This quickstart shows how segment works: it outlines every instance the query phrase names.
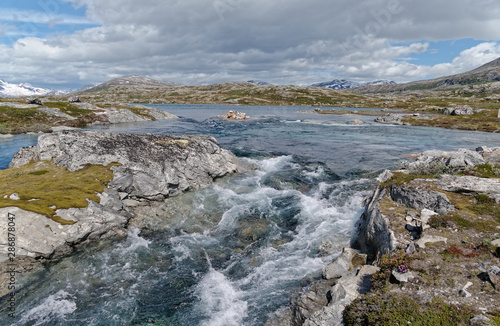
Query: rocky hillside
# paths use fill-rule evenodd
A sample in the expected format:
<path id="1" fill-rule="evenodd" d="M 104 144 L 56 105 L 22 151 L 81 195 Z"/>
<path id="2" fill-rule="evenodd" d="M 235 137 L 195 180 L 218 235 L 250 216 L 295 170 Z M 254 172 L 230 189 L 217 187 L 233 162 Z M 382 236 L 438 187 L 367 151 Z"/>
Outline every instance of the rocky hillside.
<path id="1" fill-rule="evenodd" d="M 49 132 L 58 127 L 82 127 L 94 124 L 108 124 L 154 120 L 161 120 L 176 119 L 177 117 L 167 112 L 161 110 L 138 105 L 133 106 L 119 105 L 108 105 L 98 106 L 88 103 L 80 102 L 79 98 L 73 97 L 68 100 L 55 102 L 37 100 L 33 102 L 38 104 L 31 104 L 19 102 L 7 101 L 0 102 L 0 134 L 16 134 L 30 132 Z"/>
<path id="2" fill-rule="evenodd" d="M 424 80 L 401 84 L 385 85 L 379 85 L 363 86 L 356 88 L 356 92 L 363 93 L 377 93 L 396 92 L 418 90 L 440 90 L 452 88 L 459 88 L 464 86 L 490 82 L 500 81 L 500 57 L 488 63 L 473 70 L 460 74 L 442 77 L 430 80 Z"/>
<path id="3" fill-rule="evenodd" d="M 118 103 L 157 103 L 180 104 L 223 104 L 258 105 L 269 106 L 273 105 L 344 106 L 351 106 L 354 102 L 361 106 L 370 107 L 381 101 L 377 98 L 348 92 L 342 92 L 324 88 L 308 88 L 296 86 L 285 86 L 261 85 L 249 82 L 226 82 L 208 85 L 188 86 L 174 86 L 158 85 L 154 86 L 129 84 L 123 84 L 106 87 L 99 86 L 90 91 L 80 93 L 81 98 L 95 104 Z"/>
<path id="4" fill-rule="evenodd" d="M 84 92 L 89 92 L 89 93 L 101 91 L 108 90 L 121 86 L 142 87 L 147 87 L 145 88 L 154 87 L 174 87 L 182 85 L 177 83 L 171 82 L 167 82 L 159 81 L 149 78 L 135 75 L 125 76 L 126 77 L 117 78 L 84 90 Z"/>

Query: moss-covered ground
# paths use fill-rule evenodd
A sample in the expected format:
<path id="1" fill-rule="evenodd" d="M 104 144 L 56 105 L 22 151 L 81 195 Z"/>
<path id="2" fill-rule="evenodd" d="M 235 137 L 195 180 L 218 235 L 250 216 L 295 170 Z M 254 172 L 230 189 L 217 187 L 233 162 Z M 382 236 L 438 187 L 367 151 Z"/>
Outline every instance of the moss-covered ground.
<path id="1" fill-rule="evenodd" d="M 0 171 L 0 207 L 16 207 L 44 215 L 62 224 L 70 224 L 74 222 L 63 220 L 55 214 L 57 209 L 79 208 L 88 207 L 88 200 L 99 202 L 98 193 L 102 193 L 108 183 L 114 177 L 110 166 L 91 165 L 74 172 L 70 172 L 66 169 L 45 161 L 28 164 L 18 168 L 12 168 Z M 15 193 L 21 198 L 17 200 L 10 198 Z"/>
<path id="2" fill-rule="evenodd" d="M 418 180 L 418 186 L 440 191 L 446 195 L 456 209 L 446 214 L 434 215 L 427 223 L 429 227 L 424 229 L 423 235 L 446 238 L 446 241 L 430 242 L 413 253 L 406 253 L 405 249 L 412 239 L 406 228 L 407 217 L 418 212 L 392 200 L 388 192 L 379 203 L 379 208 L 387 220 L 399 244 L 397 251 L 380 257 L 374 262 L 381 270 L 372 276 L 372 287 L 369 293 L 358 298 L 344 311 L 344 321 L 346 325 L 471 325 L 470 319 L 474 316 L 483 314 L 492 320 L 492 325 L 500 325 L 500 313 L 498 302 L 500 302 L 500 286 L 498 278 L 488 279 L 483 271 L 494 266 L 500 267 L 500 256 L 491 242 L 500 238 L 500 205 L 487 195 L 478 193 L 456 193 L 439 190 L 431 179 L 442 172 L 440 165 L 416 171 L 424 174 L 411 174 L 397 173 L 382 185 L 387 189 L 394 185 L 403 185 L 420 178 L 427 180 Z M 499 166 L 485 164 L 471 168 L 452 171 L 460 175 L 472 175 L 485 178 L 498 178 Z M 392 270 L 402 270 L 412 272 L 416 278 L 406 283 L 397 283 L 391 277 Z M 471 296 L 460 296 L 460 291 L 468 282 L 472 283 L 467 289 Z"/>

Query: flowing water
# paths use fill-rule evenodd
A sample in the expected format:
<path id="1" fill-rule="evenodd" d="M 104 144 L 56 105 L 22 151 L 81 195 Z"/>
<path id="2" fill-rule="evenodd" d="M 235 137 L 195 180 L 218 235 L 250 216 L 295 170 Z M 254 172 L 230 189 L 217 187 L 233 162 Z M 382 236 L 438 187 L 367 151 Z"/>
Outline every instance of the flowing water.
<path id="1" fill-rule="evenodd" d="M 18 292 L 16 319 L 7 318 L 5 297 L 0 303 L 0 320 L 15 325 L 239 325 L 264 325 L 267 319 L 288 304 L 291 294 L 307 282 L 319 276 L 321 268 L 335 257 L 351 238 L 354 224 L 362 212 L 362 199 L 374 186 L 374 177 L 383 169 L 396 167 L 396 163 L 406 156 L 429 149 L 455 150 L 462 147 L 473 149 L 479 145 L 494 146 L 500 145 L 500 135 L 439 129 L 375 124 L 372 117 L 360 117 L 366 123 L 360 126 L 348 124 L 355 116 L 311 115 L 299 114 L 297 107 L 237 107 L 253 118 L 247 121 L 224 121 L 214 117 L 235 107 L 207 105 L 163 105 L 158 107 L 183 117 L 175 121 L 161 121 L 109 126 L 96 128 L 112 132 L 149 132 L 167 134 L 208 134 L 216 137 L 223 147 L 229 149 L 246 162 L 255 166 L 254 170 L 221 179 L 209 188 L 168 199 L 155 216 L 144 219 L 142 230 L 131 227 L 127 239 L 89 245 L 71 256 L 45 266 L 44 270 L 22 280 L 22 289 Z M 36 136 L 26 135 L 0 140 L 0 168 L 5 168 L 18 147 L 36 143 Z"/>

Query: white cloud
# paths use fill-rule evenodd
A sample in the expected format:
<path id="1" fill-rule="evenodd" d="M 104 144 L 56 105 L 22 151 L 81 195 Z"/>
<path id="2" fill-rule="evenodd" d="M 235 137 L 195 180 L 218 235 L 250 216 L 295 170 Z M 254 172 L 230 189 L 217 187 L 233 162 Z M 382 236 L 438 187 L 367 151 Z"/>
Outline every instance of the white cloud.
<path id="1" fill-rule="evenodd" d="M 209 83 L 230 80 L 260 79 L 276 83 L 312 84 L 325 77 L 365 80 L 384 78 L 402 81 L 441 76 L 470 69 L 500 56 L 496 40 L 500 40 L 500 22 L 500 7 L 494 5 L 494 0 L 361 0 L 357 1 L 339 0 L 333 1 L 265 0 L 164 0 L 120 0 L 108 1 L 86 0 L 65 0 L 77 6 L 85 6 L 87 18 L 73 17 L 73 21 L 97 22 L 101 25 L 69 34 L 48 35 L 43 38 L 24 37 L 11 46 L 0 48 L 0 54 L 9 59 L 0 62 L 1 77 L 12 82 L 29 81 L 35 84 L 40 83 L 83 84 L 103 81 L 119 75 L 137 74 L 189 84 Z M 461 39 L 466 37 L 493 41 L 484 43 L 463 52 L 451 62 L 433 66 L 418 65 L 404 58 L 430 51 L 428 41 Z M 59 20 L 39 20 L 58 25 Z M 68 17 L 62 17 L 65 24 L 72 20 Z M 328 75 L 320 75 L 310 72 L 320 72 Z M 62 18 L 56 15 L 50 19 Z"/>

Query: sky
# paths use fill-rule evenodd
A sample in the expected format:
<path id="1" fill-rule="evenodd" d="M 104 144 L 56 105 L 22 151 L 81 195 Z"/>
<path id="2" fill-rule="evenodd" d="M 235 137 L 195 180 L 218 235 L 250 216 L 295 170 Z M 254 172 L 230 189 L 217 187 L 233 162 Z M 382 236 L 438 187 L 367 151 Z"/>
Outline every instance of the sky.
<path id="1" fill-rule="evenodd" d="M 60 89 L 73 89 L 127 75 L 140 75 L 159 80 L 176 82 L 188 85 L 208 84 L 226 81 L 260 80 L 275 84 L 289 84 L 303 86 L 335 79 L 366 81 L 385 79 L 402 82 L 440 77 L 467 71 L 500 57 L 500 5 L 496 0 L 194 0 L 1 0 L 0 5 L 0 78 L 11 83 L 28 82 L 36 86 Z"/>

